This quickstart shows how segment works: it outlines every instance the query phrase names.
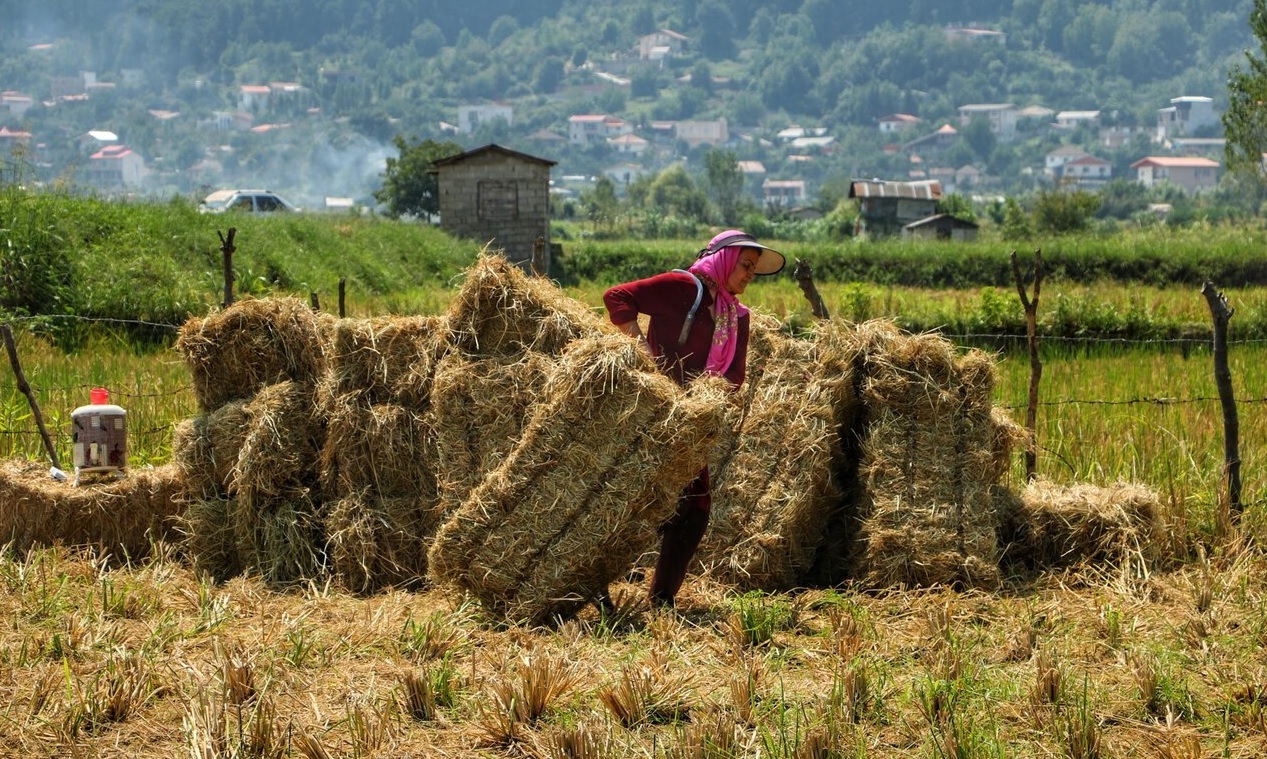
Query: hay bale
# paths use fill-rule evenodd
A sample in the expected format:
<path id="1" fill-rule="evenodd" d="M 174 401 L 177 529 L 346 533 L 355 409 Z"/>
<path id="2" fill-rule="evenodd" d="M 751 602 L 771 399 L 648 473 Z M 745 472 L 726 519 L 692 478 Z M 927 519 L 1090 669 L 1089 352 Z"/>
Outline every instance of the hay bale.
<path id="1" fill-rule="evenodd" d="M 434 502 L 438 498 L 436 480 L 436 437 L 431 413 L 416 411 L 406 406 L 388 403 L 364 405 L 356 395 L 340 399 L 325 409 L 326 433 L 320 456 L 321 491 L 329 498 L 342 498 L 365 492 L 388 498 L 408 496 Z"/>
<path id="2" fill-rule="evenodd" d="M 727 398 L 723 380 L 694 383 L 687 393 L 657 370 L 652 360 L 628 338 L 613 336 L 578 340 L 561 356 L 517 445 L 498 469 L 490 472 L 440 528 L 429 552 L 429 573 L 437 581 L 462 587 L 480 599 L 490 610 L 514 621 L 539 622 L 570 614 L 621 574 L 655 542 L 657 528 L 673 511 L 680 492 L 706 462 Z"/>
<path id="3" fill-rule="evenodd" d="M 192 500 L 221 498 L 235 491 L 234 474 L 247 429 L 246 401 L 238 400 L 228 402 L 209 412 L 204 412 L 180 422 L 173 433 L 172 462 L 179 470 L 187 485 Z"/>
<path id="4" fill-rule="evenodd" d="M 518 357 L 504 358 L 470 359 L 457 352 L 444 358 L 437 368 L 434 383 L 433 404 L 436 432 L 436 477 L 441 498 L 452 508 L 459 506 L 487 473 L 497 468 L 518 442 L 533 405 L 538 400 L 554 362 L 547 354 L 532 352 Z"/>
<path id="5" fill-rule="evenodd" d="M 427 498 L 350 496 L 333 502 L 324 518 L 324 525 L 329 543 L 330 564 L 337 580 L 352 592 L 367 593 L 390 587 L 417 588 L 424 584 L 427 570 L 426 557 L 431 541 L 445 514 L 438 502 Z"/>
<path id="6" fill-rule="evenodd" d="M 0 465 L 0 542 L 10 542 L 19 550 L 36 545 L 91 546 L 122 560 L 147 557 L 154 542 L 179 539 L 175 528 L 184 504 L 185 485 L 179 469 L 171 464 L 158 467 L 130 469 L 122 478 L 102 478 L 77 486 L 51 479 L 46 466 L 22 461 L 7 461 Z"/>
<path id="7" fill-rule="evenodd" d="M 280 585 L 323 579 L 327 572 L 326 542 L 322 524 L 318 514 L 318 505 L 309 494 L 294 494 L 289 499 L 269 501 L 263 509 L 241 497 L 226 500 L 227 518 L 231 526 L 234 546 L 243 571 L 258 574 L 267 584 Z"/>
<path id="8" fill-rule="evenodd" d="M 1000 438 L 991 400 L 995 379 L 994 361 L 976 349 L 959 356 L 952 344 L 936 334 L 903 335 L 890 328 L 864 325 L 858 337 L 864 376 L 861 383 L 865 425 L 860 434 L 859 481 L 853 504 L 859 526 L 859 546 L 851 573 L 873 587 L 952 585 L 992 588 L 998 585 L 997 520 L 991 489 L 1003 471 L 998 462 Z"/>
<path id="9" fill-rule="evenodd" d="M 185 545 L 197 565 L 203 565 L 218 578 L 234 567 L 259 574 L 266 582 L 285 583 L 321 577 L 325 567 L 324 538 L 317 515 L 321 502 L 319 483 L 319 451 L 325 427 L 315 408 L 313 387 L 290 381 L 265 386 L 243 405 L 245 435 L 232 476 L 233 485 L 223 499 L 200 499 L 185 527 Z M 236 561 L 220 556 L 228 552 L 221 534 L 227 529 L 231 534 L 232 552 L 236 552 Z M 228 526 L 218 525 L 221 518 Z"/>
<path id="10" fill-rule="evenodd" d="M 188 320 L 180 329 L 175 346 L 191 372 L 195 398 L 201 411 L 211 411 L 231 400 L 249 398 L 265 386 L 288 380 L 310 384 L 316 382 L 325 370 L 324 348 L 333 317 L 316 314 L 301 300 L 294 298 L 244 299 L 204 318 Z"/>
<path id="11" fill-rule="evenodd" d="M 750 589 L 783 590 L 796 586 L 813 564 L 814 554 L 823 539 L 823 528 L 839 505 L 840 489 L 835 478 L 835 465 L 842 454 L 834 404 L 835 379 L 822 376 L 812 342 L 790 338 L 777 332 L 761 331 L 761 339 L 754 342 L 757 372 L 747 380 L 747 401 L 732 456 L 714 471 L 712 521 L 699 552 L 701 562 L 718 578 Z"/>
<path id="12" fill-rule="evenodd" d="M 1038 570 L 1086 564 L 1117 566 L 1133 561 L 1151 563 L 1162 555 L 1163 503 L 1159 493 L 1141 484 L 1119 483 L 1107 486 L 1079 483 L 1062 485 L 1036 478 L 1022 490 L 1019 497 L 1000 501 L 1001 536 L 1006 561 Z"/>
<path id="13" fill-rule="evenodd" d="M 217 582 L 222 582 L 242 573 L 246 568 L 238 549 L 233 519 L 236 504 L 232 498 L 192 498 L 187 504 L 181 517 L 179 529 L 183 536 L 183 548 L 196 572 L 207 575 Z"/>
<path id="14" fill-rule="evenodd" d="M 334 326 L 327 356 L 328 367 L 327 382 L 323 385 L 322 394 L 331 399 L 355 393 L 359 393 L 365 403 L 392 403 L 422 410 L 429 405 L 432 379 L 436 363 L 449 349 L 447 320 L 442 316 L 394 316 L 365 319 L 340 319 Z"/>
<path id="15" fill-rule="evenodd" d="M 513 355 L 536 351 L 557 355 L 571 341 L 580 338 L 614 333 L 614 328 L 596 312 L 568 296 L 547 280 L 527 275 L 500 255 L 483 255 L 465 272 L 466 280 L 451 302 L 447 315 L 451 342 L 470 356 Z"/>
<path id="16" fill-rule="evenodd" d="M 318 489 L 319 455 L 325 434 L 324 419 L 317 413 L 312 386 L 286 381 L 264 387 L 244 405 L 245 433 L 233 475 L 234 488 L 229 491 L 239 497 L 247 511 L 261 513 L 275 505 L 315 496 Z"/>

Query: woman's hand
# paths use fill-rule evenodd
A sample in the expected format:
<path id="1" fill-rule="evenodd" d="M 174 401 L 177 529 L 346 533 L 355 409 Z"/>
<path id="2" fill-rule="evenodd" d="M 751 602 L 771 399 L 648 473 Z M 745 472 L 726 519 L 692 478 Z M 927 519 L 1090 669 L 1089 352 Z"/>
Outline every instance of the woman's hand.
<path id="1" fill-rule="evenodd" d="M 625 323 L 615 325 L 620 331 L 626 335 L 635 339 L 643 350 L 649 355 L 653 355 L 650 347 L 637 321 L 633 320 Z"/>

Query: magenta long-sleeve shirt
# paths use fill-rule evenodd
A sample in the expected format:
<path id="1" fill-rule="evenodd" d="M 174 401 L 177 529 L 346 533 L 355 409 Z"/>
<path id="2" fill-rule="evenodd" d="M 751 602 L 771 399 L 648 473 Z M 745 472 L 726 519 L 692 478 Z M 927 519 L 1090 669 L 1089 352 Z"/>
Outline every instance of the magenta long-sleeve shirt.
<path id="1" fill-rule="evenodd" d="M 714 331 L 714 320 L 711 310 L 713 297 L 706 287 L 685 343 L 679 346 L 678 342 L 683 325 L 697 294 L 696 279 L 689 273 L 672 271 L 615 286 L 605 292 L 603 298 L 612 323 L 617 325 L 636 320 L 641 313 L 650 316 L 646 337 L 651 350 L 662 370 L 681 385 L 704 372 Z M 750 317 L 746 314 L 739 319 L 735 357 L 724 376 L 736 387 L 740 386 L 745 379 Z"/>

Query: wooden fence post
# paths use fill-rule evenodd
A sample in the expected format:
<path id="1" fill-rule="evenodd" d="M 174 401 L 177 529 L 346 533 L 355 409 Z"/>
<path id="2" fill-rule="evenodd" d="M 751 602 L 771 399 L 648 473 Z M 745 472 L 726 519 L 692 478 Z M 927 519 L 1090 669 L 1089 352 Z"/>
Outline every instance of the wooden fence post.
<path id="1" fill-rule="evenodd" d="M 1037 411 L 1042 365 L 1038 350 L 1037 327 L 1037 313 L 1043 273 L 1041 249 L 1036 249 L 1034 263 L 1034 286 L 1032 299 L 1028 296 L 1027 287 L 1020 270 L 1016 252 L 1012 251 L 1010 257 L 1013 274 L 1019 296 L 1025 312 L 1027 336 L 1031 369 L 1026 416 L 1026 427 L 1030 434 L 1025 454 L 1026 481 L 1033 481 L 1036 476 L 1037 452 Z"/>
<path id="2" fill-rule="evenodd" d="M 534 242 L 532 258 L 530 263 L 533 275 L 540 277 L 544 277 L 546 273 L 545 256 L 545 236 L 539 235 Z"/>
<path id="3" fill-rule="evenodd" d="M 310 303 L 311 309 L 315 312 L 320 311 L 320 305 L 318 293 L 315 291 L 310 291 Z"/>
<path id="4" fill-rule="evenodd" d="M 0 329 L 8 356 L 16 378 L 18 389 L 25 395 L 32 410 L 39 431 L 53 467 L 61 468 L 59 458 L 54 445 L 44 423 L 37 400 L 27 381 L 21 368 L 12 331 L 8 324 L 0 324 Z"/>
<path id="5" fill-rule="evenodd" d="M 233 291 L 234 277 L 232 266 L 232 257 L 235 251 L 234 240 L 237 228 L 229 227 L 227 237 L 217 229 L 217 233 L 221 241 L 222 263 L 224 284 L 222 308 L 227 308 L 234 303 L 234 295 Z"/>
<path id="6" fill-rule="evenodd" d="M 340 318 L 344 318 L 346 314 L 345 308 L 346 286 L 346 277 L 340 277 L 338 284 L 338 314 Z"/>
<path id="7" fill-rule="evenodd" d="M 812 313 L 817 318 L 825 320 L 830 318 L 826 305 L 818 291 L 814 282 L 811 265 L 807 262 L 797 258 L 794 272 L 794 276 L 805 297 L 809 301 Z"/>
<path id="8" fill-rule="evenodd" d="M 1213 320 L 1213 355 L 1215 378 L 1223 413 L 1225 458 L 1224 473 L 1227 484 L 1227 501 L 1229 513 L 1234 517 L 1239 517 L 1241 512 L 1241 485 L 1239 447 L 1239 424 L 1228 362 L 1227 334 L 1229 321 L 1235 309 L 1230 306 L 1225 296 L 1217 290 L 1213 284 L 1207 281 L 1202 285 L 1201 292 L 1206 298 Z"/>

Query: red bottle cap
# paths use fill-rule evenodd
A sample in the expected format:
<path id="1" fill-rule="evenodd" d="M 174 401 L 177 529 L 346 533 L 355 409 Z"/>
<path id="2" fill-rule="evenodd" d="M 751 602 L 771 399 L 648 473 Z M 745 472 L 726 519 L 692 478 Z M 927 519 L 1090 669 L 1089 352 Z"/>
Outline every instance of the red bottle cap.
<path id="1" fill-rule="evenodd" d="M 97 387 L 90 390 L 90 399 L 92 405 L 104 405 L 109 403 L 109 394 L 106 388 Z"/>

